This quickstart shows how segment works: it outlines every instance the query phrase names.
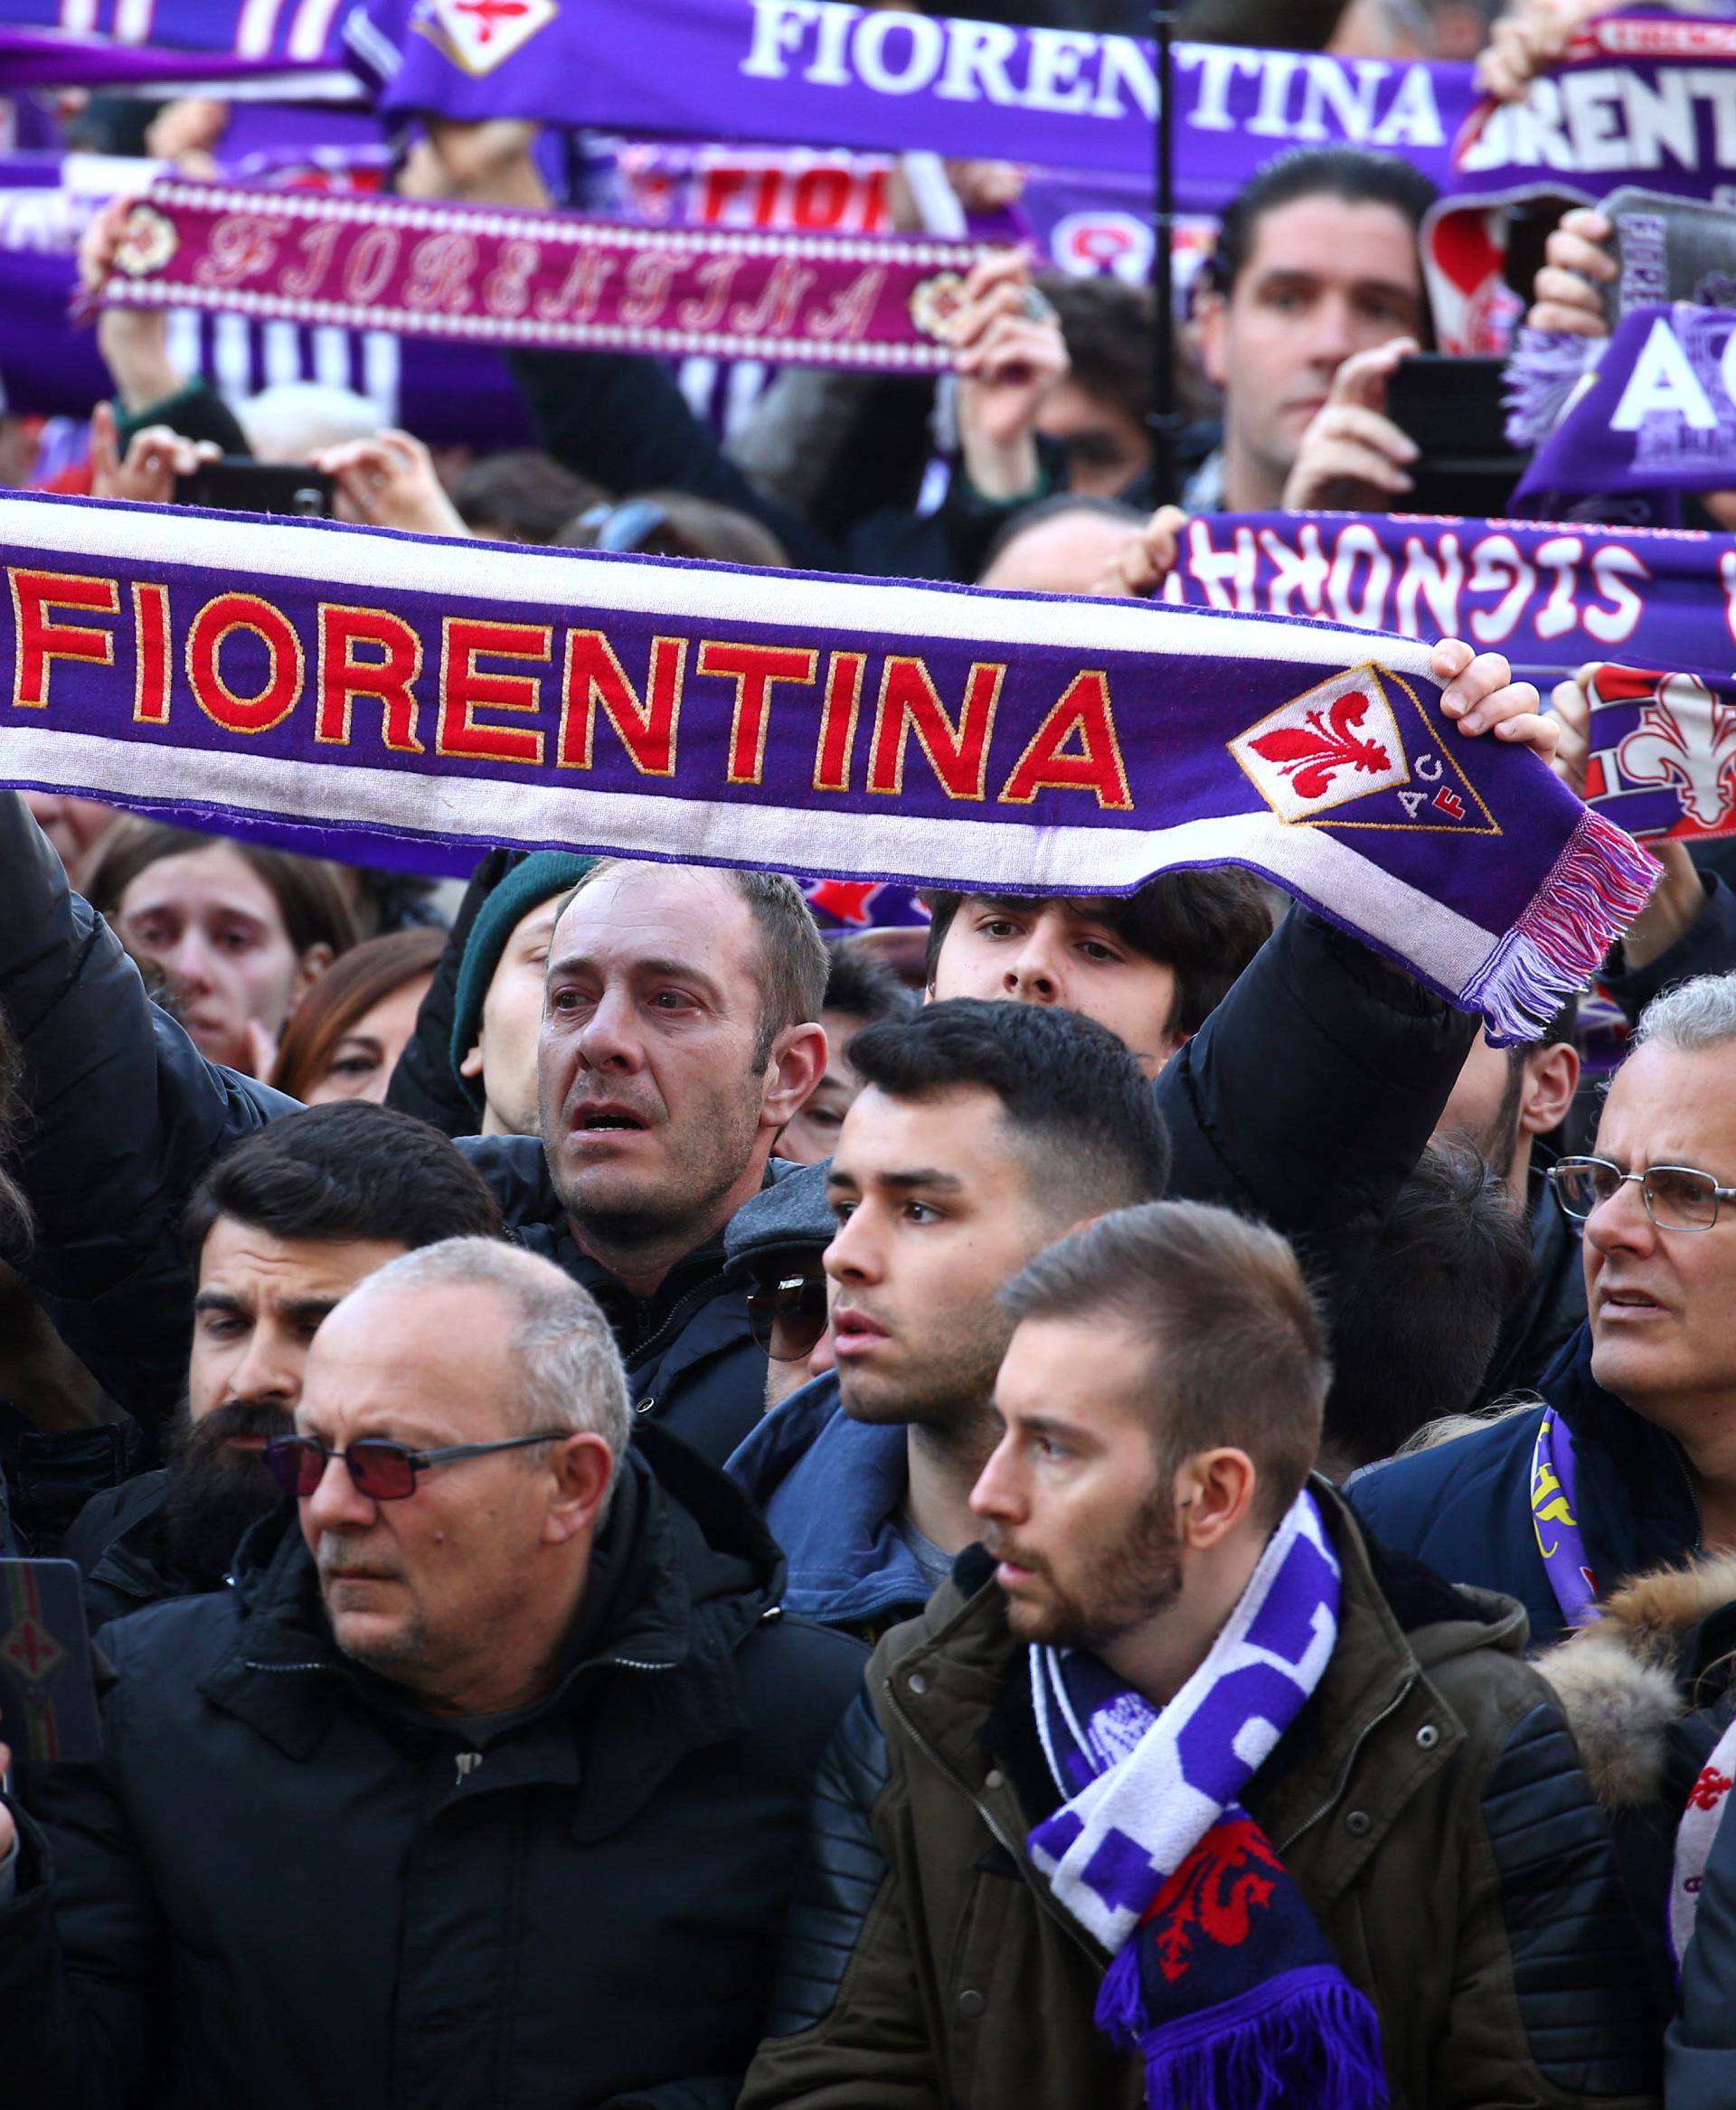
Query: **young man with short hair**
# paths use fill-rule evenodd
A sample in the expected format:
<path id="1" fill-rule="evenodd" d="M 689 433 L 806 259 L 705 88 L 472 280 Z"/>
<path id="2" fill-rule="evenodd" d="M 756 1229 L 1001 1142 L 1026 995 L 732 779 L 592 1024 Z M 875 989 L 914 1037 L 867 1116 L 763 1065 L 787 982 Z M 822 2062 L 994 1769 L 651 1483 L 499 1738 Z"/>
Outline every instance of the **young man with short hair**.
<path id="1" fill-rule="evenodd" d="M 864 1030 L 854 1045 L 863 1088 L 848 1114 L 826 1179 L 834 1230 L 823 1259 L 830 1281 L 835 1371 L 771 1414 L 731 1461 L 731 1470 L 760 1502 L 789 1562 L 790 1606 L 838 1626 L 872 1634 L 924 1603 L 974 1532 L 967 1499 L 986 1449 L 990 1391 L 1008 1329 L 996 1295 L 1007 1277 L 1077 1220 L 1163 1192 L 1170 1155 L 1162 1114 L 1134 1059 L 1108 1030 L 1068 1010 L 957 999 Z M 774 1213 L 782 1188 L 763 1201 L 761 1213 Z"/>
<path id="2" fill-rule="evenodd" d="M 925 896 L 931 916 L 926 965 L 931 997 L 969 996 L 1069 1008 L 1094 1018 L 1118 1034 L 1150 1077 L 1197 1031 L 1271 934 L 1272 915 L 1257 880 L 1237 867 L 1162 873 L 1125 898 L 1001 896 L 935 891 Z"/>
<path id="3" fill-rule="evenodd" d="M 1320 1318 L 1285 1241 L 1221 1210 L 1165 1203 L 1111 1213 L 1036 1258 L 1005 1292 L 1011 1338 L 994 1389 L 994 1448 L 969 1498 L 983 1536 L 924 1614 L 882 1641 L 816 1784 L 809 1863 L 792 1913 L 772 2030 L 750 2075 L 741 2110 L 971 2102 L 1045 2110 L 1217 2105 L 1240 2110 L 1480 2110 L 1494 2101 L 1533 2110 L 1652 2110 L 1660 2048 L 1609 1840 L 1547 1688 L 1523 1661 L 1524 1615 L 1509 1601 L 1462 1593 L 1367 1543 L 1334 1491 L 1309 1474 L 1330 1371 Z"/>

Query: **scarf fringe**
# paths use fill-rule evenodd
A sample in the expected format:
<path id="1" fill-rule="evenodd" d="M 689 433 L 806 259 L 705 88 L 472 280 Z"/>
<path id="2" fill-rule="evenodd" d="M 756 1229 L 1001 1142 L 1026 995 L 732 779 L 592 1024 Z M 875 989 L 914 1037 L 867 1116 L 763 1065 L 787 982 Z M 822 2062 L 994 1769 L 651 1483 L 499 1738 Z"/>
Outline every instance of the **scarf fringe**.
<path id="1" fill-rule="evenodd" d="M 1585 372 L 1607 345 L 1608 338 L 1588 338 L 1574 333 L 1541 331 L 1521 326 L 1503 375 L 1506 438 L 1515 448 L 1529 451 L 1540 446 L 1559 423 Z"/>
<path id="2" fill-rule="evenodd" d="M 1646 905 L 1660 876 L 1660 867 L 1646 850 L 1605 817 L 1588 807 L 1542 887 L 1512 928 L 1505 933 L 1461 993 L 1464 1003 L 1483 1013 L 1491 1041 L 1501 1046 L 1534 1039 L 1568 997 L 1579 991 L 1598 970 L 1609 950 Z"/>
<path id="3" fill-rule="evenodd" d="M 1134 1968 L 1135 2021 L 1112 2024 L 1105 2008 L 1111 2001 L 1119 2017 L 1127 2015 L 1126 1980 L 1109 1993 L 1118 1965 L 1136 1953 L 1131 1941 L 1118 1954 L 1105 1982 L 1097 2013 L 1098 2024 L 1127 2051 L 1137 2050 L 1146 2061 L 1148 2110 L 1381 2110 L 1390 2101 L 1377 2018 L 1369 2000 L 1332 1968 L 1312 1967 L 1268 1983 L 1237 2002 L 1211 2009 L 1194 2020 L 1195 2026 L 1142 2030 L 1137 2018 L 1137 1968 Z"/>

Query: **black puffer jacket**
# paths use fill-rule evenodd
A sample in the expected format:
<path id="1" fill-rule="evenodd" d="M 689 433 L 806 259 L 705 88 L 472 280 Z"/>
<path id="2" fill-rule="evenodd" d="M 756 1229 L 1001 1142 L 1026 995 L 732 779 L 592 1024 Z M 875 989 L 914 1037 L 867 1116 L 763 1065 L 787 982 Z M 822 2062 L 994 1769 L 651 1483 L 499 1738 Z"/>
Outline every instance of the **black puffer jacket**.
<path id="1" fill-rule="evenodd" d="M 308 2105 L 412 2110 L 583 2110 L 583 2105 L 727 2110 L 760 2033 L 814 1768 L 831 1728 L 860 1685 L 863 1653 L 854 1642 L 778 1613 L 783 1562 L 744 1497 L 702 1461 L 655 1432 L 646 1457 L 630 1455 L 557 1689 L 480 1747 L 338 1653 L 324 1617 L 310 1559 L 288 1516 L 272 1518 L 246 1541 L 238 1587 L 146 1610 L 105 1630 L 107 1754 L 100 1767 L 38 1769 L 15 1899 L 0 1909 L 0 2013 L 6 2015 L 5 2099 L 43 2110 L 306 2110 Z"/>

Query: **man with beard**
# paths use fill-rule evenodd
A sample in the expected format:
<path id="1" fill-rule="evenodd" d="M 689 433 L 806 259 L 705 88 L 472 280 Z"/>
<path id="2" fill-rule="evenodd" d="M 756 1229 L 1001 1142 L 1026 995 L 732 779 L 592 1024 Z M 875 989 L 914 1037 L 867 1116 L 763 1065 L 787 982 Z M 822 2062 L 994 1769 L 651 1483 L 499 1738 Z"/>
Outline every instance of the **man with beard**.
<path id="1" fill-rule="evenodd" d="M 969 1500 L 984 1535 L 925 1613 L 883 1640 L 816 1783 L 809 1865 L 787 1930 L 779 1998 L 740 2106 L 1017 2103 L 1022 2110 L 1142 2110 L 1149 2102 L 1314 2110 L 1654 2105 L 1659 2049 L 1609 1841 L 1547 1689 L 1523 1660 L 1524 1615 L 1510 1600 L 1463 1593 L 1372 1544 L 1328 1484 L 1309 1476 L 1330 1373 L 1322 1323 L 1289 1247 L 1272 1231 L 1199 1204 L 1152 1204 L 1105 1216 L 1037 1257 L 1003 1293 L 1012 1335 L 994 1390 L 995 1444 Z"/>
<path id="2" fill-rule="evenodd" d="M 91 1498 L 69 1533 L 62 1550 L 84 1569 L 86 1606 L 92 1627 L 155 1602 L 221 1586 L 242 1534 L 281 1499 L 260 1455 L 268 1440 L 292 1433 L 309 1344 L 325 1316 L 366 1276 L 401 1253 L 452 1237 L 500 1235 L 499 1209 L 477 1173 L 448 1140 L 415 1118 L 363 1102 L 341 1102 L 299 1112 L 250 1136 L 213 1165 L 190 1200 L 184 1220 L 187 1250 L 197 1258 L 193 1336 L 185 1393 L 168 1435 L 169 1465 Z"/>
<path id="3" fill-rule="evenodd" d="M 825 1069 L 826 946 L 797 886 L 777 874 L 605 859 L 588 871 L 561 908 L 551 945 L 537 1051 L 541 1135 L 464 1137 L 459 1144 L 494 1194 L 511 1236 L 577 1278 L 603 1306 L 626 1359 L 634 1407 L 721 1463 L 760 1418 L 767 1361 L 749 1326 L 744 1284 L 725 1270 L 722 1232 L 737 1209 L 766 1183 L 774 1140 Z M 180 1201 L 229 1143 L 292 1111 L 293 1101 L 205 1060 L 180 1030 L 152 1005 L 115 937 L 68 889 L 61 865 L 14 793 L 0 796 L 0 1003 L 14 1020 L 24 1058 L 23 1107 L 30 1116 L 18 1171 L 40 1233 L 25 1263 L 28 1279 L 64 1338 L 119 1404 L 148 1424 L 169 1414 L 182 1380 L 191 1286 L 175 1234 Z"/>

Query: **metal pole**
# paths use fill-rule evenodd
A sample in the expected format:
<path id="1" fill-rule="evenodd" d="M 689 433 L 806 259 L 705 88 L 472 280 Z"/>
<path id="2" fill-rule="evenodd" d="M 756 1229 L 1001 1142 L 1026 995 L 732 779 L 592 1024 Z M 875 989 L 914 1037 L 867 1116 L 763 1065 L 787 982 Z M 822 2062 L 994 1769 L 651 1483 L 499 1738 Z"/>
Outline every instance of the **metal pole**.
<path id="1" fill-rule="evenodd" d="M 1156 191 L 1150 278 L 1154 313 L 1151 410 L 1149 415 L 1154 500 L 1159 506 L 1177 497 L 1179 491 L 1177 446 L 1184 420 L 1176 407 L 1174 316 L 1175 155 L 1173 35 L 1176 16 L 1175 7 L 1155 3 L 1151 9 L 1157 99 L 1156 137 Z"/>

